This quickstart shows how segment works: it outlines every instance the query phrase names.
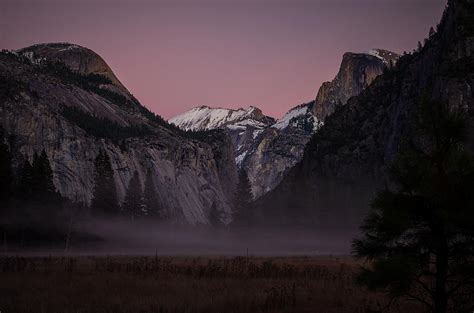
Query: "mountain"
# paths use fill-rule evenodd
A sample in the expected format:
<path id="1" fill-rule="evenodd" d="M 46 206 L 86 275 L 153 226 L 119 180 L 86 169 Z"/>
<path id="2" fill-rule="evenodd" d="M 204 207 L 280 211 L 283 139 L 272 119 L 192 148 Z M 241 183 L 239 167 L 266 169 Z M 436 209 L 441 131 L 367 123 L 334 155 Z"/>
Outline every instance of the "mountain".
<path id="1" fill-rule="evenodd" d="M 254 139 L 251 146 L 239 156 L 238 162 L 241 167 L 245 168 L 252 185 L 252 191 L 255 198 L 259 197 L 273 189 L 281 180 L 290 168 L 299 161 L 300 161 L 306 144 L 312 136 L 322 124 L 316 118 L 308 109 L 314 104 L 312 102 L 294 107 L 272 125 L 261 131 Z"/>
<path id="2" fill-rule="evenodd" d="M 28 58 L 33 63 L 38 63 L 42 60 L 46 60 L 54 62 L 60 62 L 65 64 L 73 71 L 83 75 L 96 74 L 107 77 L 112 83 L 111 89 L 112 88 L 124 95 L 128 95 L 129 93 L 127 89 L 122 84 L 115 75 L 112 70 L 103 59 L 103 58 L 90 49 L 76 45 L 67 43 L 50 43 L 46 44 L 38 44 L 18 50 L 18 53 Z"/>
<path id="3" fill-rule="evenodd" d="M 333 113 L 337 106 L 345 104 L 349 98 L 359 94 L 368 86 L 388 67 L 392 66 L 397 62 L 399 55 L 393 52 L 381 49 L 374 49 L 367 53 L 353 53 L 349 52 L 344 54 L 339 71 L 334 79 L 330 82 L 323 83 L 318 92 L 314 104 L 310 109 L 312 113 L 316 116 L 319 121 L 324 121 L 327 116 Z"/>
<path id="4" fill-rule="evenodd" d="M 344 105 L 350 97 L 357 95 L 388 67 L 393 66 L 399 57 L 396 53 L 380 49 L 375 49 L 368 53 L 345 53 L 338 74 L 332 82 L 324 83 L 320 89 L 316 100 L 292 108 L 281 118 L 276 120 L 264 115 L 260 110 L 254 107 L 235 110 L 203 106 L 194 108 L 169 120 L 173 124 L 184 130 L 196 130 L 225 129 L 232 139 L 234 144 L 236 165 L 246 170 L 251 184 L 254 197 L 258 198 L 278 185 L 287 173 L 303 156 L 304 148 L 312 136 L 322 125 L 325 118 L 332 113 L 338 104 Z"/>
<path id="5" fill-rule="evenodd" d="M 229 199 L 237 180 L 232 143 L 226 134 L 218 131 L 202 134 L 185 133 L 151 112 L 129 93 L 102 58 L 89 49 L 75 45 L 62 43 L 58 44 L 41 44 L 11 52 L 7 51 L 0 52 L 0 123 L 8 136 L 16 170 L 25 159 L 32 160 L 33 154 L 45 150 L 52 168 L 55 188 L 64 196 L 76 202 L 90 203 L 93 189 L 94 161 L 100 150 L 104 150 L 110 158 L 119 201 L 123 201 L 125 191 L 130 180 L 136 170 L 143 187 L 147 171 L 151 172 L 161 206 L 165 208 L 167 217 L 171 221 L 194 224 L 208 223 L 209 211 L 214 204 L 221 213 L 225 222 L 229 221 L 231 211 Z"/>
<path id="6" fill-rule="evenodd" d="M 474 99 L 472 92 L 474 81 L 474 4 L 472 0 L 450 1 L 437 30 L 432 32 L 421 48 L 411 54 L 406 54 L 399 59 L 394 67 L 375 79 L 361 94 L 348 100 L 347 104 L 336 109 L 334 113 L 327 117 L 324 124 L 306 146 L 302 160 L 290 170 L 288 174 L 274 190 L 260 199 L 257 205 L 262 211 L 265 222 L 272 221 L 276 223 L 308 223 L 320 228 L 337 229 L 342 232 L 354 231 L 367 210 L 369 201 L 375 190 L 382 187 L 387 183 L 386 170 L 396 155 L 403 140 L 413 135 L 412 130 L 416 110 L 422 96 L 426 95 L 447 103 L 452 107 L 463 108 L 473 123 Z M 474 143 L 471 137 L 468 149 L 474 152 Z"/>
<path id="7" fill-rule="evenodd" d="M 205 106 L 197 107 L 170 119 L 170 123 L 185 131 L 225 130 L 232 140 L 234 147 L 235 163 L 240 168 L 245 168 L 251 181 L 253 194 L 257 198 L 278 184 L 286 170 L 296 163 L 302 155 L 303 149 L 310 137 L 319 126 L 319 124 L 309 110 L 311 103 L 298 106 L 287 112 L 281 119 L 277 120 L 263 114 L 261 110 L 253 106 L 238 109 L 212 108 Z"/>
<path id="8" fill-rule="evenodd" d="M 260 133 L 267 127 L 273 124 L 276 121 L 272 118 L 263 114 L 261 110 L 255 107 L 251 106 L 247 108 L 241 108 L 236 110 L 232 109 L 218 108 L 211 108 L 207 106 L 201 106 L 192 109 L 184 113 L 170 119 L 169 122 L 183 130 L 188 131 L 199 131 L 220 129 L 225 130 L 227 134 L 231 137 L 234 147 L 235 163 L 240 167 L 243 159 L 248 152 L 256 137 Z"/>
<path id="9" fill-rule="evenodd" d="M 201 131 L 221 128 L 236 129 L 243 129 L 249 127 L 257 129 L 261 129 L 274 123 L 274 119 L 263 114 L 261 110 L 255 107 L 251 106 L 245 109 L 241 108 L 236 110 L 221 108 L 211 108 L 207 106 L 201 106 L 192 109 L 169 120 L 170 123 L 175 125 L 184 130 Z"/>

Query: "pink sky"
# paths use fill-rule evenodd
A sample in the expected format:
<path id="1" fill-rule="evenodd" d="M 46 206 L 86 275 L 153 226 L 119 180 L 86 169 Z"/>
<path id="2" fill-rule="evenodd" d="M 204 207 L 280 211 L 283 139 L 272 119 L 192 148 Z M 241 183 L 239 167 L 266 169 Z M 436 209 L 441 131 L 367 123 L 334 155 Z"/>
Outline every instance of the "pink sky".
<path id="1" fill-rule="evenodd" d="M 342 55 L 345 51 L 362 52 L 375 48 L 383 48 L 398 52 L 414 49 L 418 41 L 427 36 L 429 28 L 439 22 L 446 0 L 305 0 L 282 1 L 260 0 L 209 0 L 154 1 L 86 0 L 3 0 L 0 6 L 0 48 L 15 49 L 41 42 L 71 42 L 91 48 L 102 56 L 129 90 L 145 105 L 164 117 L 169 118 L 198 105 L 204 105 L 234 108 L 255 105 L 269 115 L 279 117 L 291 107 L 314 99 L 321 83 L 332 79 L 338 70 Z"/>

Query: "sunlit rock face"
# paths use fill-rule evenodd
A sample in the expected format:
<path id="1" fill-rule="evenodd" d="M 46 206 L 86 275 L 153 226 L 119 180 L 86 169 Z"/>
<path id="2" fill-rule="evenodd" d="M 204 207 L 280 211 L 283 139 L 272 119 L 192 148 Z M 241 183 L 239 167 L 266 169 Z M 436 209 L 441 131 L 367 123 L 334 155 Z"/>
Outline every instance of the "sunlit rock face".
<path id="1" fill-rule="evenodd" d="M 319 120 L 324 121 L 327 116 L 333 113 L 338 105 L 344 105 L 348 99 L 359 94 L 373 82 L 376 77 L 383 73 L 386 68 L 394 65 L 399 57 L 396 53 L 380 49 L 375 49 L 367 53 L 345 53 L 338 73 L 333 81 L 323 83 L 316 97 L 314 104 L 311 108 L 311 111 Z"/>
<path id="2" fill-rule="evenodd" d="M 226 223 L 231 219 L 230 196 L 236 183 L 236 169 L 234 161 L 232 143 L 224 133 L 213 134 L 213 140 L 206 133 L 199 138 L 190 137 L 149 112 L 124 88 L 102 58 L 88 49 L 74 45 L 52 44 L 23 49 L 15 53 L 1 53 L 0 58 L 0 79 L 7 84 L 8 89 L 1 92 L 0 121 L 10 139 L 16 167 L 26 158 L 32 159 L 34 152 L 39 153 L 44 149 L 48 155 L 53 171 L 55 188 L 64 196 L 89 205 L 93 190 L 94 160 L 100 149 L 104 149 L 110 157 L 119 198 L 122 202 L 128 184 L 134 172 L 138 173 L 143 185 L 147 171 L 151 171 L 158 196 L 170 220 L 180 223 L 208 223 L 208 213 L 214 202 Z M 111 121 L 121 127 L 146 127 L 147 133 L 143 135 L 112 138 L 96 136 L 64 116 L 64 107 L 79 109 L 95 117 Z M 103 83 L 98 87 L 123 95 L 126 99 L 125 103 L 90 89 L 45 69 L 44 61 L 50 58 L 62 61 L 81 74 L 93 73 L 107 76 L 111 83 Z M 208 142 L 220 142 L 213 145 Z"/>

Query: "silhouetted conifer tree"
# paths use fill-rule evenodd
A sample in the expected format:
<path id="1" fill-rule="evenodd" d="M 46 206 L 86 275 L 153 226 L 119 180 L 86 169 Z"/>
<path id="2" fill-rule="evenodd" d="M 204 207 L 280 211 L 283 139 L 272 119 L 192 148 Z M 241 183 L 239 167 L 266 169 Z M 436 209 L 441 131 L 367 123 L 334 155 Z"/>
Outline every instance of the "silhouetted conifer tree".
<path id="1" fill-rule="evenodd" d="M 56 192 L 53 181 L 53 174 L 46 152 L 43 150 L 39 156 L 35 153 L 34 155 L 31 172 L 32 186 L 32 190 L 35 198 L 40 198 L 43 200 L 54 200 L 51 198 L 55 196 Z"/>
<path id="2" fill-rule="evenodd" d="M 132 219 L 135 219 L 143 215 L 142 208 L 142 190 L 139 178 L 138 173 L 135 171 L 128 185 L 122 207 L 124 214 Z"/>
<path id="3" fill-rule="evenodd" d="M 214 227 L 218 227 L 223 225 L 221 218 L 221 213 L 218 209 L 216 203 L 217 202 L 213 202 L 209 212 L 209 221 L 210 225 Z"/>
<path id="4" fill-rule="evenodd" d="M 21 197 L 30 198 L 33 194 L 33 186 L 32 167 L 30 163 L 26 158 L 19 170 L 19 181 L 17 193 L 17 196 Z"/>
<path id="5" fill-rule="evenodd" d="M 435 31 L 433 27 L 430 27 L 429 34 L 429 36 L 430 38 L 434 36 L 435 35 Z"/>
<path id="6" fill-rule="evenodd" d="M 153 180 L 153 176 L 151 170 L 148 170 L 146 176 L 144 188 L 143 199 L 144 207 L 148 216 L 155 218 L 164 219 L 164 213 L 159 201 L 156 191 L 155 185 Z"/>
<path id="7" fill-rule="evenodd" d="M 5 203 L 11 196 L 12 188 L 13 186 L 12 181 L 13 177 L 12 172 L 12 160 L 9 147 L 4 141 L 5 140 L 4 136 L 4 132 L 2 127 L 0 127 L 0 202 Z"/>
<path id="8" fill-rule="evenodd" d="M 474 262 L 473 258 L 474 246 L 474 159 L 464 148 L 464 143 L 468 135 L 467 112 L 453 111 L 445 104 L 424 100 L 420 110 L 420 115 L 417 126 L 417 135 L 412 137 L 393 164 L 390 175 L 393 186 L 378 193 L 372 204 L 372 210 L 362 226 L 364 238 L 354 241 L 353 247 L 357 256 L 373 260 L 372 267 L 364 269 L 358 280 L 370 288 L 382 290 L 390 294 L 393 299 L 404 297 L 417 301 L 427 306 L 430 312 L 438 313 L 453 312 L 469 312 L 473 310 Z"/>
<path id="9" fill-rule="evenodd" d="M 418 41 L 417 47 L 417 51 L 420 52 L 422 50 L 423 46 L 421 42 L 422 41 Z"/>
<path id="10" fill-rule="evenodd" d="M 252 221 L 253 217 L 251 209 L 251 204 L 253 200 L 253 196 L 249 179 L 247 174 L 245 170 L 241 169 L 238 176 L 238 183 L 234 200 L 234 217 L 233 224 L 242 226 L 249 225 Z"/>
<path id="11" fill-rule="evenodd" d="M 94 162 L 95 166 L 93 197 L 91 203 L 91 209 L 93 213 L 98 215 L 105 214 L 111 215 L 119 213 L 119 207 L 117 203 L 117 195 L 113 172 L 109 158 L 107 154 L 104 150 L 100 150 Z"/>

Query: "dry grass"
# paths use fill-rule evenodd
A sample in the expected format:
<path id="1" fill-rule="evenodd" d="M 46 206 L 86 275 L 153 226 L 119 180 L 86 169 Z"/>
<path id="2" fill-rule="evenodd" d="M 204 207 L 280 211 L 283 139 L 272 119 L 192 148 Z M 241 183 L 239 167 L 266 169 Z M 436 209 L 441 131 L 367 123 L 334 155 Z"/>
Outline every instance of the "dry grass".
<path id="1" fill-rule="evenodd" d="M 381 295 L 370 293 L 353 283 L 359 264 L 351 258 L 314 257 L 269 258 L 147 257 L 52 257 L 43 258 L 1 257 L 0 262 L 0 312 L 5 313 L 33 312 L 37 313 L 126 312 L 286 312 L 352 312 L 375 312 L 386 304 L 386 299 Z M 408 303 L 401 307 L 383 312 L 409 312 L 413 310 Z"/>

